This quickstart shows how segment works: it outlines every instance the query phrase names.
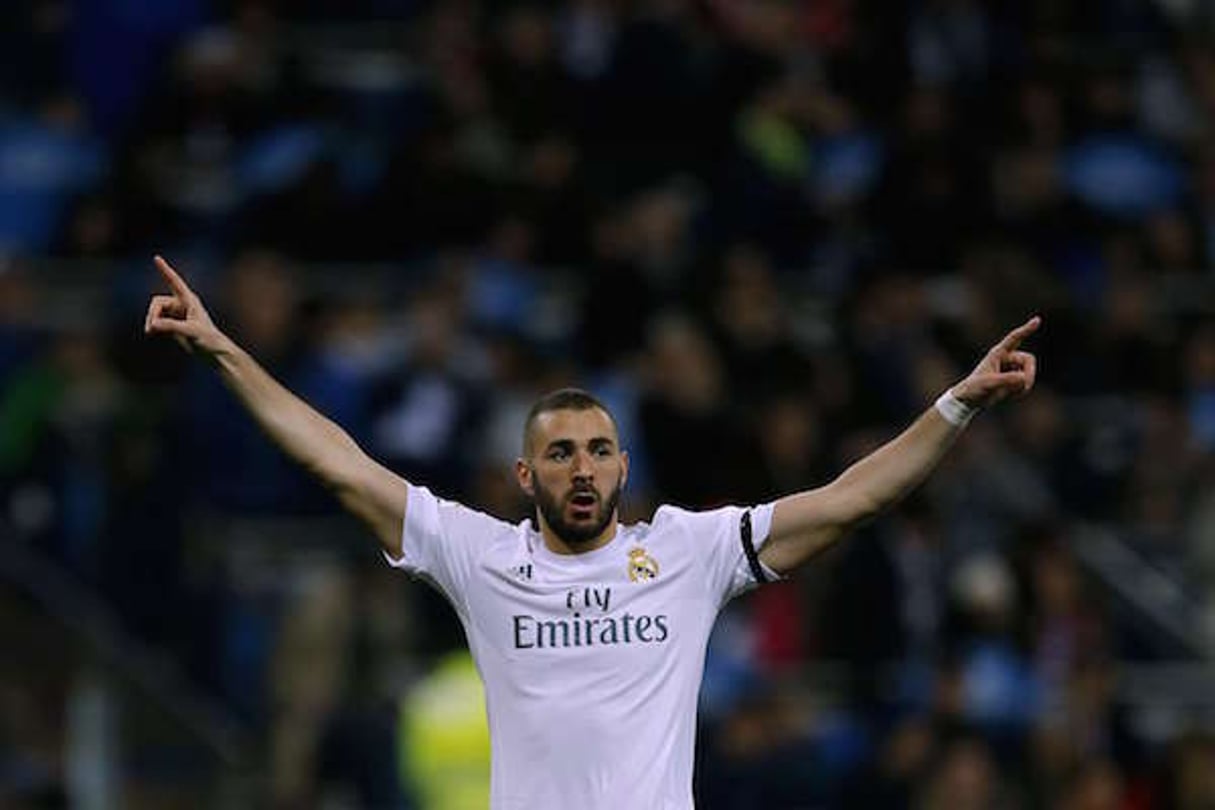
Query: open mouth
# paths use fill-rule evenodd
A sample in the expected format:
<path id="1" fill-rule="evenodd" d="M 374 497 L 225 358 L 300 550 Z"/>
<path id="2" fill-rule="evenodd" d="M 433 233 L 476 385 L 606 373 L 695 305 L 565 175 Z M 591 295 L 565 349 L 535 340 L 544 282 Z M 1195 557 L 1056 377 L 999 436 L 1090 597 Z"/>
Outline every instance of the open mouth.
<path id="1" fill-rule="evenodd" d="M 595 507 L 598 501 L 597 497 L 594 493 L 588 492 L 580 492 L 571 496 L 569 500 L 571 506 L 575 517 L 583 518 L 592 516 Z"/>

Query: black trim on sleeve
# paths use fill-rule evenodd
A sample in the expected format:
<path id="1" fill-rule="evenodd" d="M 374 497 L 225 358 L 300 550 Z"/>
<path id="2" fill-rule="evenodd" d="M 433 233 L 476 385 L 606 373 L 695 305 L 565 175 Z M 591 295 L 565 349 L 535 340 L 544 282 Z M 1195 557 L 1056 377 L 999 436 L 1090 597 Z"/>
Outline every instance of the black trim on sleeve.
<path id="1" fill-rule="evenodd" d="M 740 533 L 743 549 L 749 566 L 753 575 L 759 584 L 769 583 L 770 578 L 764 571 L 753 543 L 751 514 L 750 510 L 745 510 L 742 515 L 740 521 Z"/>

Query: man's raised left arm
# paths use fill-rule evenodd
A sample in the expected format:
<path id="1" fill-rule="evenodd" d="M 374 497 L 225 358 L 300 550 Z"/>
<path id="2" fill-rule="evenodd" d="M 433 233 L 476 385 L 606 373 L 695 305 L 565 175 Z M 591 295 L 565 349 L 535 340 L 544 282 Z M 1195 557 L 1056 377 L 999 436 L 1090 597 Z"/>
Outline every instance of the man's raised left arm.
<path id="1" fill-rule="evenodd" d="M 1010 397 L 1027 394 L 1036 378 L 1036 357 L 1020 348 L 1022 341 L 1037 330 L 1042 320 L 1036 316 L 1009 333 L 989 351 L 971 373 L 953 387 L 897 437 L 854 464 L 832 482 L 822 487 L 784 497 L 775 503 L 769 538 L 758 555 L 769 569 L 786 576 L 847 535 L 852 530 L 898 502 L 922 483 L 940 462 L 974 413 Z"/>

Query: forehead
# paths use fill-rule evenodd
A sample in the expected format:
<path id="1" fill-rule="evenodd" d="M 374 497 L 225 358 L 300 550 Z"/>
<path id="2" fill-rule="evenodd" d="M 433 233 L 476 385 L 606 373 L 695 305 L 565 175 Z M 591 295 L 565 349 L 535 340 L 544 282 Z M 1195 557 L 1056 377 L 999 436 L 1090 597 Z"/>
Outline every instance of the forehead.
<path id="1" fill-rule="evenodd" d="M 599 408 L 577 409 L 562 409 L 543 412 L 537 416 L 532 426 L 531 439 L 533 447 L 539 448 L 558 440 L 570 440 L 583 443 L 595 438 L 606 437 L 618 442 L 615 425 L 607 414 Z"/>

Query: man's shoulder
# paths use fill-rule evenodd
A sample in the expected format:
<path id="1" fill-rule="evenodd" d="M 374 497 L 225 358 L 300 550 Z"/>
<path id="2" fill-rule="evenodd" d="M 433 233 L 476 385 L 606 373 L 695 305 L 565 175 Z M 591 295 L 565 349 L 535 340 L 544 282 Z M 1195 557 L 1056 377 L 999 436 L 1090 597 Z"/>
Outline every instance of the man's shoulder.
<path id="1" fill-rule="evenodd" d="M 425 484 L 407 481 L 407 487 L 410 498 L 425 502 L 432 502 L 438 506 L 481 518 L 493 520 L 507 526 L 513 525 L 503 519 L 495 516 L 484 509 L 461 498 L 442 491 L 436 490 Z"/>
<path id="2" fill-rule="evenodd" d="M 409 499 L 407 509 L 407 520 L 411 518 L 409 510 L 414 509 L 429 512 L 438 518 L 447 531 L 475 536 L 479 542 L 493 539 L 504 540 L 523 537 L 528 527 L 526 520 L 514 523 L 476 507 L 435 494 L 424 486 L 411 483 L 408 485 Z"/>
<path id="3" fill-rule="evenodd" d="M 638 522 L 631 527 L 642 537 L 675 536 L 695 536 L 733 519 L 734 514 L 740 512 L 739 507 L 727 506 L 710 509 L 691 509 L 671 504 L 664 504 L 657 508 L 650 522 Z"/>

